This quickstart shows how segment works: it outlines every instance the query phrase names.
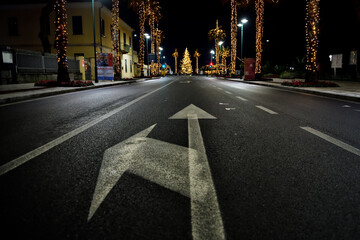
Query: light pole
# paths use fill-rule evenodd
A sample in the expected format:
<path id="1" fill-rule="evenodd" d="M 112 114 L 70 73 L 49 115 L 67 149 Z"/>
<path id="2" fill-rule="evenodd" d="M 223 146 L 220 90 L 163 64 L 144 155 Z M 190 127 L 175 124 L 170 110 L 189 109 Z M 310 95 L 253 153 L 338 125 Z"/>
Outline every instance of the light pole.
<path id="1" fill-rule="evenodd" d="M 94 0 L 92 0 L 92 7 L 93 23 L 93 41 L 94 53 L 95 65 L 94 63 L 95 79 L 95 83 L 98 83 L 98 78 L 97 65 L 96 48 L 96 42 L 95 25 L 95 11 Z"/>
<path id="2" fill-rule="evenodd" d="M 238 24 L 238 27 L 241 27 L 241 59 L 243 59 L 243 40 L 244 30 L 244 26 L 248 21 L 247 19 L 243 19 L 242 18 L 241 23 Z"/>
<path id="3" fill-rule="evenodd" d="M 147 64 L 147 76 L 150 76 L 149 67 L 149 62 L 148 47 L 148 42 L 150 38 L 150 35 L 147 33 L 144 34 L 144 35 L 146 39 L 146 48 Z"/>
<path id="4" fill-rule="evenodd" d="M 224 43 L 224 41 L 219 41 L 218 46 L 219 44 L 219 56 L 220 54 L 219 59 L 220 63 L 222 63 L 222 56 L 221 52 L 222 46 Z M 222 67 L 221 68 L 222 70 Z"/>
<path id="5" fill-rule="evenodd" d="M 210 51 L 211 57 L 211 61 L 210 62 L 212 63 L 213 56 L 215 53 L 215 51 L 213 50 Z"/>

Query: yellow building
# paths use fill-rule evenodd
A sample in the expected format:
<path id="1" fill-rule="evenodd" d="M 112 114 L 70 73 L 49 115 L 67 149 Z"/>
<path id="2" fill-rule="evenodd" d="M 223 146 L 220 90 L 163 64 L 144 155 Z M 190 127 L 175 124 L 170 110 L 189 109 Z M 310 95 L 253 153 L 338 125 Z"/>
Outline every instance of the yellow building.
<path id="1" fill-rule="evenodd" d="M 0 26 L 4 26 L 1 31 L 0 38 L 0 45 L 5 45 L 10 46 L 15 49 L 21 49 L 37 51 L 44 51 L 44 49 L 39 34 L 41 31 L 40 18 L 42 11 L 46 10 L 46 4 L 25 4 L 23 5 L 10 5 L 0 6 Z M 67 53 L 68 57 L 74 57 L 83 56 L 89 63 L 91 67 L 91 78 L 94 79 L 94 51 L 92 5 L 90 1 L 88 2 L 75 2 L 67 3 L 68 29 L 68 44 Z M 95 24 L 96 46 L 96 52 L 101 53 L 112 53 L 111 27 L 112 21 L 112 14 L 110 10 L 100 2 L 95 2 Z M 119 24 L 120 38 L 120 47 L 122 55 L 122 78 L 131 78 L 135 76 L 135 68 L 137 56 L 135 51 L 133 51 L 133 34 L 134 30 L 120 18 Z M 54 25 L 55 14 L 53 10 L 49 16 L 49 23 L 46 30 L 48 34 L 47 38 L 51 46 L 51 53 L 56 53 L 55 44 L 55 23 Z"/>

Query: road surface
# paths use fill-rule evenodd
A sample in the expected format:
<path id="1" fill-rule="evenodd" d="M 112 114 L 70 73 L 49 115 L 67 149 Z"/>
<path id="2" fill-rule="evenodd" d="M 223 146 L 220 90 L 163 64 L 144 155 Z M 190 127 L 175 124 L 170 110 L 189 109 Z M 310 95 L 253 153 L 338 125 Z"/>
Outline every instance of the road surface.
<path id="1" fill-rule="evenodd" d="M 360 239 L 360 104 L 266 87 L 197 76 L 165 78 L 138 83 L 71 93 L 1 106 L 0 210 L 2 239 L 298 239 Z"/>

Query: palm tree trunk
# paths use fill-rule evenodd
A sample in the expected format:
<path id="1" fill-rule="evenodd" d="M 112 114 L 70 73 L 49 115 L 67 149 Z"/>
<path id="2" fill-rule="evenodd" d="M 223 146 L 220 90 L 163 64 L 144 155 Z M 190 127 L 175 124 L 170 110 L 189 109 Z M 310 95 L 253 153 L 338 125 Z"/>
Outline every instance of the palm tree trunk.
<path id="1" fill-rule="evenodd" d="M 58 72 L 57 81 L 60 82 L 68 82 L 70 81 L 67 62 L 67 45 L 68 41 L 67 30 L 67 25 L 66 4 L 66 0 L 57 0 L 55 5 L 56 27 L 56 32 L 55 37 L 57 53 L 58 68 Z"/>
<path id="2" fill-rule="evenodd" d="M 319 24 L 320 18 L 319 14 L 320 10 L 320 0 L 307 0 L 306 5 L 306 11 L 307 9 L 306 18 L 306 48 L 307 46 L 306 57 L 307 61 L 306 66 L 306 81 L 308 82 L 317 81 L 318 78 L 317 75 L 319 63 L 318 62 L 318 51 L 319 29 Z"/>
<path id="3" fill-rule="evenodd" d="M 139 7 L 139 16 L 140 34 L 140 50 L 139 54 L 140 62 L 140 66 L 141 76 L 144 77 L 144 66 L 145 48 L 145 35 L 144 37 L 145 31 L 145 17 L 146 13 L 145 8 L 145 2 L 143 1 L 141 1 Z"/>
<path id="4" fill-rule="evenodd" d="M 256 0 L 255 4 L 256 6 L 256 59 L 255 74 L 257 74 L 259 76 L 261 74 L 262 66 L 261 67 L 262 61 L 262 56 L 263 48 L 262 44 L 263 32 L 263 26 L 264 6 L 264 0 Z"/>
<path id="5" fill-rule="evenodd" d="M 235 74 L 236 67 L 236 63 L 237 45 L 237 13 L 236 0 L 231 0 L 231 69 L 230 73 L 231 75 Z"/>

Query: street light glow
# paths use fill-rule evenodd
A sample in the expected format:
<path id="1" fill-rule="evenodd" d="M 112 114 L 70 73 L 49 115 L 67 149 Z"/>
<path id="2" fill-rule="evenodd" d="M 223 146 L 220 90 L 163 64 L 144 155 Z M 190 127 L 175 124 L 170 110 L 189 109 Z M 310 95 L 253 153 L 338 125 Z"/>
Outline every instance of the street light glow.
<path id="1" fill-rule="evenodd" d="M 244 19 L 241 20 L 241 23 L 245 24 L 249 21 L 248 20 L 244 18 Z"/>
<path id="2" fill-rule="evenodd" d="M 149 39 L 150 37 L 151 36 L 147 33 L 144 34 L 146 39 Z"/>
<path id="3" fill-rule="evenodd" d="M 160 51 L 162 51 L 164 49 L 161 47 L 159 47 Z"/>
<path id="4" fill-rule="evenodd" d="M 211 54 L 215 54 L 215 51 L 213 50 L 210 51 Z"/>
<path id="5" fill-rule="evenodd" d="M 243 25 L 244 24 L 240 23 L 236 26 L 241 27 L 243 27 Z"/>
<path id="6" fill-rule="evenodd" d="M 223 41 L 221 41 L 217 44 L 220 46 L 225 42 Z"/>

